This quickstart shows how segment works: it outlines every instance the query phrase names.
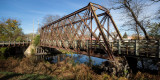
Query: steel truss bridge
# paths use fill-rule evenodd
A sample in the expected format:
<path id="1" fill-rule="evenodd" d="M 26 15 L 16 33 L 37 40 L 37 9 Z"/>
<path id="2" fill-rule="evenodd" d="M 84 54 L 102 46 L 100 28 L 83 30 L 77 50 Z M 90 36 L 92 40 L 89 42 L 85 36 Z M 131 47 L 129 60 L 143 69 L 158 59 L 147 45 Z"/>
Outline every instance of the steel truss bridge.
<path id="1" fill-rule="evenodd" d="M 136 40 L 124 41 L 112 17 L 108 9 L 100 5 L 93 3 L 89 3 L 88 5 L 76 11 L 57 20 L 49 24 L 44 26 L 41 28 L 40 37 L 40 46 L 42 47 L 55 48 L 61 48 L 74 51 L 82 54 L 84 53 L 82 52 L 87 52 L 83 54 L 87 54 L 94 56 L 104 57 L 111 60 L 114 60 L 116 54 L 121 55 L 147 57 L 160 58 L 160 42 L 155 40 L 150 41 L 144 40 L 139 40 L 141 41 Z M 94 51 L 102 51 L 102 53 L 95 54 Z M 114 35 L 110 33 L 114 30 L 115 35 Z M 154 51 L 154 54 L 150 53 Z"/>

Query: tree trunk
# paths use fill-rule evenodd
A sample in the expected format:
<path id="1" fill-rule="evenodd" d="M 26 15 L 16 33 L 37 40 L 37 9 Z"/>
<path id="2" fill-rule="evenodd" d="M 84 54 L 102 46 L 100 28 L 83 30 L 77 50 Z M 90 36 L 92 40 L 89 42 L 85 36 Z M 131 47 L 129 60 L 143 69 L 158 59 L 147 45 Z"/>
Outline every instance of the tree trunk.
<path id="1" fill-rule="evenodd" d="M 138 38 L 139 41 L 140 39 L 139 32 L 137 24 L 136 25 L 136 30 Z"/>
<path id="2" fill-rule="evenodd" d="M 145 35 L 145 37 L 148 41 L 150 39 L 149 36 L 146 31 L 144 27 L 142 26 L 144 25 L 141 25 L 134 13 L 132 9 L 131 10 L 130 6 L 127 5 L 127 1 L 125 0 L 124 1 L 124 6 L 130 11 L 132 16 L 134 19 L 136 23 L 142 30 Z M 129 3 L 128 2 L 128 4 L 129 4 Z"/>

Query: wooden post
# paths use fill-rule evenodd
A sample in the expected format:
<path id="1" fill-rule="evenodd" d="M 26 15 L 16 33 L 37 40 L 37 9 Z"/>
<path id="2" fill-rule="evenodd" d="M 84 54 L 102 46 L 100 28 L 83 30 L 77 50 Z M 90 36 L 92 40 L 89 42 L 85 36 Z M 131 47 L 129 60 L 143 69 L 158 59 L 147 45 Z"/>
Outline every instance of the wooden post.
<path id="1" fill-rule="evenodd" d="M 24 45 L 24 40 L 23 42 L 23 47 Z"/>
<path id="2" fill-rule="evenodd" d="M 75 46 L 77 54 L 78 54 L 78 43 L 76 39 L 75 41 Z"/>
<path id="3" fill-rule="evenodd" d="M 61 41 L 60 40 L 58 41 L 59 45 L 58 47 L 61 47 Z"/>
<path id="4" fill-rule="evenodd" d="M 40 53 L 44 53 L 42 51 L 42 47 L 39 49 L 41 50 Z"/>
<path id="5" fill-rule="evenodd" d="M 58 41 L 54 40 L 55 45 L 53 46 L 57 47 L 57 42 Z"/>
<path id="6" fill-rule="evenodd" d="M 94 45 L 95 51 L 97 46 L 97 41 L 95 39 L 94 41 Z"/>
<path id="7" fill-rule="evenodd" d="M 89 44 L 88 39 L 86 44 L 87 48 L 87 54 L 88 52 L 89 46 L 88 48 Z"/>
<path id="8" fill-rule="evenodd" d="M 48 46 L 51 47 L 51 42 L 52 41 L 48 40 Z"/>
<path id="9" fill-rule="evenodd" d="M 66 44 L 68 49 L 69 48 L 71 47 L 71 45 L 69 46 L 69 42 L 68 39 Z"/>
<path id="10" fill-rule="evenodd" d="M 3 40 L 3 42 L 3 47 L 5 44 Z"/>
<path id="11" fill-rule="evenodd" d="M 9 47 L 11 43 L 10 42 L 9 40 Z"/>
<path id="12" fill-rule="evenodd" d="M 15 47 L 16 43 L 14 40 L 14 45 Z"/>
<path id="13" fill-rule="evenodd" d="M 121 54 L 121 40 L 118 40 L 118 54 Z"/>
<path id="14" fill-rule="evenodd" d="M 138 52 L 139 46 L 138 42 L 139 41 L 135 40 L 135 55 L 138 56 L 139 56 L 139 50 Z"/>
<path id="15" fill-rule="evenodd" d="M 44 54 L 44 49 L 42 49 L 42 54 Z"/>
<path id="16" fill-rule="evenodd" d="M 81 40 L 80 43 L 80 49 L 83 49 L 83 45 Z"/>
<path id="17" fill-rule="evenodd" d="M 36 48 L 36 55 L 38 53 L 37 46 Z"/>
<path id="18" fill-rule="evenodd" d="M 126 42 L 127 46 L 126 44 L 126 55 L 128 55 L 128 43 L 130 42 Z"/>
<path id="19" fill-rule="evenodd" d="M 57 44 L 55 40 L 54 41 L 54 47 L 56 47 L 56 43 Z"/>
<path id="20" fill-rule="evenodd" d="M 75 48 L 77 49 L 78 46 L 76 45 L 78 44 L 76 39 L 75 41 Z"/>

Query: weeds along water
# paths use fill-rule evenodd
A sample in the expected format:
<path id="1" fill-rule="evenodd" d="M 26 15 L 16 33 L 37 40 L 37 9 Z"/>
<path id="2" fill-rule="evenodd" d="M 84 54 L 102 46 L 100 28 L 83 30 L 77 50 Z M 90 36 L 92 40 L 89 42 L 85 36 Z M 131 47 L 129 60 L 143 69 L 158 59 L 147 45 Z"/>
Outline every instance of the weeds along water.
<path id="1" fill-rule="evenodd" d="M 49 56 L 45 57 L 45 59 L 36 60 L 35 57 L 25 58 L 20 59 L 16 58 L 10 57 L 4 60 L 0 60 L 0 64 L 2 64 L 4 65 L 0 65 L 0 79 L 4 79 L 3 80 L 6 78 L 11 80 L 15 80 L 15 79 L 19 80 L 23 79 L 38 80 L 43 80 L 41 79 L 48 80 L 71 80 L 94 80 L 127 80 L 127 79 L 126 77 L 122 76 L 118 77 L 114 75 L 112 75 L 98 68 L 102 63 L 108 60 L 104 59 L 88 56 L 80 54 L 71 53 L 63 54 L 58 54 L 54 56 Z M 154 75 L 146 73 L 138 72 L 138 73 L 133 76 L 134 77 L 128 78 L 129 79 L 133 79 L 144 80 L 144 79 L 148 80 L 152 79 L 156 80 L 160 79 L 159 76 L 160 75 Z M 9 77 L 12 76 L 14 77 Z"/>
<path id="2" fill-rule="evenodd" d="M 45 75 L 49 76 L 43 79 L 46 80 L 44 79 L 52 80 L 52 79 L 48 79 L 52 77 L 54 80 L 55 78 L 59 80 L 71 80 L 69 79 L 76 80 L 96 80 L 127 80 L 127 78 L 123 77 L 124 76 L 118 77 L 114 76 L 107 73 L 103 72 L 99 74 L 98 74 L 90 67 L 84 64 L 78 64 L 74 62 L 72 58 L 69 57 L 64 60 L 60 61 L 61 62 L 51 64 L 50 62 L 42 60 L 38 60 L 38 61 L 33 57 L 34 58 L 30 58 L 16 59 L 11 57 L 5 60 L 0 60 L 0 63 L 4 65 L 0 65 L 0 79 L 4 79 L 4 75 L 5 77 L 5 78 L 13 80 L 15 79 L 19 80 L 24 79 L 26 79 L 26 77 L 31 77 L 28 79 L 33 80 L 43 80 L 38 78 L 41 76 Z M 150 75 L 152 74 L 138 72 L 135 76 L 130 79 L 146 80 L 155 79 L 153 80 L 158 80 L 159 78 L 159 76 L 157 75 Z M 13 75 L 15 76 L 9 77 L 11 76 L 4 73 L 6 72 L 14 72 L 12 73 L 17 75 L 18 76 Z M 17 78 L 15 78 L 19 76 L 16 74 L 22 74 L 21 77 Z M 35 74 L 38 77 L 34 77 Z M 67 61 L 65 60 L 68 59 Z"/>

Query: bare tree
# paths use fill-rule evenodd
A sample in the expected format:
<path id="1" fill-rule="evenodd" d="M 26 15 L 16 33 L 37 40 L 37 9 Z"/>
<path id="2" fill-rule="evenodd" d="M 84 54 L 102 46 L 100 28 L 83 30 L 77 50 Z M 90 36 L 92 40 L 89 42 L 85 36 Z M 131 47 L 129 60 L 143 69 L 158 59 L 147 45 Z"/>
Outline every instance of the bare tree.
<path id="1" fill-rule="evenodd" d="M 45 16 L 44 16 L 42 24 L 42 26 L 46 25 L 50 23 L 59 19 L 61 17 L 58 15 L 47 15 Z"/>
<path id="2" fill-rule="evenodd" d="M 160 6 L 156 14 L 157 16 L 155 17 L 159 17 L 156 19 L 160 19 Z M 153 1 L 155 3 L 159 3 L 160 1 L 160 0 L 150 0 Z"/>
<path id="3" fill-rule="evenodd" d="M 113 32 L 111 32 L 112 37 L 113 35 L 113 40 L 116 40 L 117 38 L 117 32 L 115 31 Z"/>
<path id="4" fill-rule="evenodd" d="M 145 38 L 149 40 L 150 39 L 148 34 L 147 33 L 145 29 L 144 23 L 148 24 L 146 23 L 148 22 L 147 19 L 149 17 L 144 17 L 143 20 L 141 15 L 140 17 L 140 13 L 142 13 L 143 9 L 144 6 L 148 6 L 144 4 L 143 1 L 137 0 L 113 0 L 111 1 L 115 4 L 111 9 L 117 10 L 115 9 L 122 9 L 124 11 L 123 14 L 126 14 L 126 17 L 125 17 L 127 21 L 127 23 L 126 21 L 127 25 L 133 26 L 133 28 L 137 33 L 138 34 L 140 33 L 139 29 L 141 29 L 145 36 Z"/>

